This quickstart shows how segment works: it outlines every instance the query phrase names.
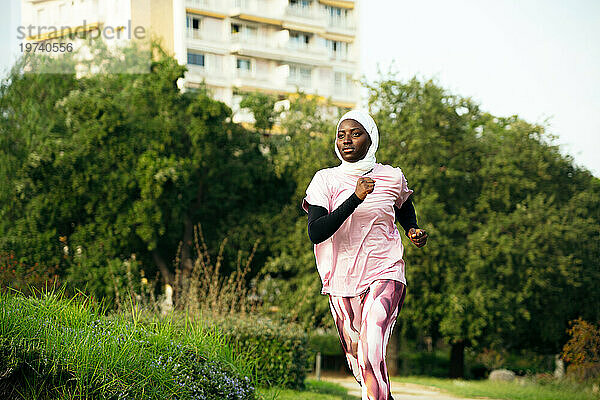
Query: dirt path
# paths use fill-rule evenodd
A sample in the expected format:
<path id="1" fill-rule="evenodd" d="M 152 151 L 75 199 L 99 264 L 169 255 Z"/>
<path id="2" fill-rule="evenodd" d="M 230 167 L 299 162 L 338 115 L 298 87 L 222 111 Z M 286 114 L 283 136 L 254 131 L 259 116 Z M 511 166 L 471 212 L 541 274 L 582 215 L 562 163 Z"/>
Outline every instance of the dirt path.
<path id="1" fill-rule="evenodd" d="M 437 388 L 407 383 L 392 382 L 392 395 L 395 400 L 478 400 L 482 399 L 481 397 L 474 399 L 455 396 L 444 392 Z M 326 376 L 321 379 L 338 384 L 348 389 L 348 394 L 360 398 L 361 396 L 361 389 L 353 377 L 336 377 Z"/>

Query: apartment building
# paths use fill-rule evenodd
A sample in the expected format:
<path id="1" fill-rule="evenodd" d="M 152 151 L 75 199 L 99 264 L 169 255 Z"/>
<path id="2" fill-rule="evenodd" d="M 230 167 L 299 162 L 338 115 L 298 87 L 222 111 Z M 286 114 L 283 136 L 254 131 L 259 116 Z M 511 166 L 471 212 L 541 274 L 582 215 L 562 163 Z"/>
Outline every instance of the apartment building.
<path id="1" fill-rule="evenodd" d="M 193 89 L 204 83 L 216 98 L 236 108 L 241 93 L 248 91 L 260 91 L 282 95 L 299 91 L 331 99 L 334 105 L 342 107 L 354 107 L 358 101 L 359 50 L 357 1 L 349 0 L 23 0 L 22 25 L 36 27 L 52 25 L 59 27 L 70 26 L 89 31 L 100 31 L 108 27 L 121 35 L 110 40 L 130 40 L 134 29 L 142 27 L 155 36 L 161 38 L 163 46 L 181 63 L 189 67 L 182 88 Z M 35 31 L 27 37 L 31 41 L 51 40 L 60 37 L 64 29 L 60 28 L 55 33 Z"/>

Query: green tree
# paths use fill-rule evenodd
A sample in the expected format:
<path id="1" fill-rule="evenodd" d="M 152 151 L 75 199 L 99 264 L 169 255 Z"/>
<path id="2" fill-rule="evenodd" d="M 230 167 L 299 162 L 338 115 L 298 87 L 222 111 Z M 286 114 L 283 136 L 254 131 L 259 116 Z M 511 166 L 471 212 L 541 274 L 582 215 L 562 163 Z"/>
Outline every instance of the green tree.
<path id="1" fill-rule="evenodd" d="M 465 345 L 477 348 L 493 345 L 558 352 L 568 321 L 581 313 L 597 313 L 591 304 L 583 300 L 581 291 L 596 299 L 588 280 L 599 276 L 594 260 L 598 257 L 597 207 L 581 208 L 584 199 L 590 207 L 597 196 L 597 180 L 586 171 L 574 167 L 571 159 L 561 155 L 541 126 L 528 124 L 517 117 L 497 118 L 483 112 L 471 100 L 452 95 L 431 81 L 421 82 L 413 79 L 405 83 L 390 78 L 381 80 L 370 86 L 370 106 L 382 132 L 378 160 L 402 167 L 412 189 L 420 223 L 429 231 L 431 240 L 423 250 L 406 246 L 407 274 L 409 289 L 404 315 L 408 317 L 408 331 L 416 330 L 432 336 L 434 342 L 441 337 L 451 344 L 451 376 L 462 376 Z M 582 228 L 593 243 L 583 244 L 575 239 Z"/>
<path id="2" fill-rule="evenodd" d="M 469 238 L 469 256 L 466 267 L 471 286 L 480 286 L 479 301 L 488 303 L 483 309 L 487 311 L 487 325 L 496 328 L 487 334 L 508 347 L 525 348 L 547 353 L 556 353 L 565 341 L 568 321 L 582 315 L 596 319 L 599 315 L 596 305 L 599 297 L 591 282 L 598 279 L 600 272 L 595 265 L 599 257 L 598 198 L 598 180 L 586 171 L 575 167 L 571 158 L 560 155 L 558 148 L 547 141 L 542 127 L 528 124 L 515 117 L 503 119 L 489 120 L 484 127 L 483 139 L 490 147 L 480 173 L 488 178 L 479 197 L 477 207 L 480 224 Z M 490 291 L 481 286 L 481 276 L 497 285 Z"/>
<path id="3" fill-rule="evenodd" d="M 289 110 L 282 111 L 279 117 L 284 134 L 271 136 L 268 141 L 273 161 L 277 174 L 289 182 L 291 194 L 279 213 L 272 218 L 273 233 L 269 238 L 272 253 L 265 264 L 264 271 L 267 278 L 261 282 L 261 291 L 267 306 L 276 306 L 285 318 L 298 321 L 306 327 L 331 325 L 327 297 L 320 295 L 321 283 L 315 264 L 313 248 L 307 233 L 307 216 L 300 206 L 307 186 L 317 170 L 340 164 L 333 149 L 335 122 L 326 106 L 316 98 L 300 93 L 291 97 Z"/>
<path id="4" fill-rule="evenodd" d="M 278 204 L 278 182 L 268 161 L 259 151 L 260 137 L 230 122 L 231 110 L 224 104 L 211 99 L 205 91 L 181 93 L 176 85 L 186 69 L 164 54 L 153 62 L 151 72 L 146 74 L 98 74 L 76 79 L 71 75 L 62 83 L 60 77 L 16 73 L 2 86 L 2 128 L 15 138 L 32 136 L 26 146 L 2 148 L 2 162 L 11 167 L 2 179 L 7 189 L 0 207 L 2 215 L 0 248 L 14 251 L 23 261 L 56 261 L 74 284 L 85 285 L 98 294 L 111 294 L 112 278 L 126 275 L 126 266 L 134 259 L 152 278 L 159 271 L 164 281 L 171 281 L 174 270 L 171 263 L 182 240 L 181 257 L 184 267 L 191 267 L 192 230 L 195 223 L 201 222 L 209 245 L 215 245 L 226 236 L 231 236 L 229 246 L 235 253 L 238 247 L 250 251 L 256 235 L 267 229 L 264 214 Z M 28 88 L 32 101 L 19 102 L 20 86 Z M 258 188 L 272 191 L 271 196 L 257 196 Z"/>
<path id="5" fill-rule="evenodd" d="M 244 93 L 241 103 L 239 107 L 249 109 L 253 114 L 255 121 L 254 127 L 263 134 L 268 133 L 272 128 L 275 122 L 278 113 L 275 109 L 275 105 L 277 101 L 277 96 L 259 92 Z"/>

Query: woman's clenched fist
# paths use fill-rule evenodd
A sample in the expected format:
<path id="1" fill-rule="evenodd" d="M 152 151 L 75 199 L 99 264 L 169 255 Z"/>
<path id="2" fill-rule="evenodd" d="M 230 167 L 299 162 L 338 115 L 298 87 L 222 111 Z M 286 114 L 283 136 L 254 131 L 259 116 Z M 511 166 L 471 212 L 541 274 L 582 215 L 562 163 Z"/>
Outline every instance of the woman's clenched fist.
<path id="1" fill-rule="evenodd" d="M 362 177 L 358 179 L 355 192 L 356 196 L 363 200 L 366 198 L 367 194 L 372 193 L 374 189 L 375 184 L 374 180 L 368 177 Z"/>
<path id="2" fill-rule="evenodd" d="M 426 244 L 428 236 L 425 230 L 421 229 L 419 229 L 411 228 L 408 232 L 408 237 L 414 245 L 418 247 L 422 247 Z"/>

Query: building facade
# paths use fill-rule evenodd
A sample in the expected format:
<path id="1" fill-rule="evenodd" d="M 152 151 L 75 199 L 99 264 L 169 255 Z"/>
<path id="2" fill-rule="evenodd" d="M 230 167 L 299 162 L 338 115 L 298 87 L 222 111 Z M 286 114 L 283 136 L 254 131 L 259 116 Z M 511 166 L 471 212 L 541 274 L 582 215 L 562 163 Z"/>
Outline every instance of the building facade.
<path id="1" fill-rule="evenodd" d="M 298 91 L 331 99 L 333 104 L 342 107 L 353 107 L 360 101 L 357 81 L 359 77 L 358 6 L 357 1 L 347 0 L 23 0 L 22 25 L 38 27 L 27 36 L 30 41 L 52 40 L 63 34 L 65 26 L 90 31 L 101 31 L 108 27 L 121 34 L 116 39 L 113 34 L 110 40 L 130 40 L 133 29 L 142 27 L 161 41 L 165 50 L 189 68 L 181 87 L 191 89 L 205 84 L 216 98 L 235 108 L 243 92 L 260 91 L 284 96 Z M 55 32 L 39 30 L 44 26 L 58 27 Z"/>

